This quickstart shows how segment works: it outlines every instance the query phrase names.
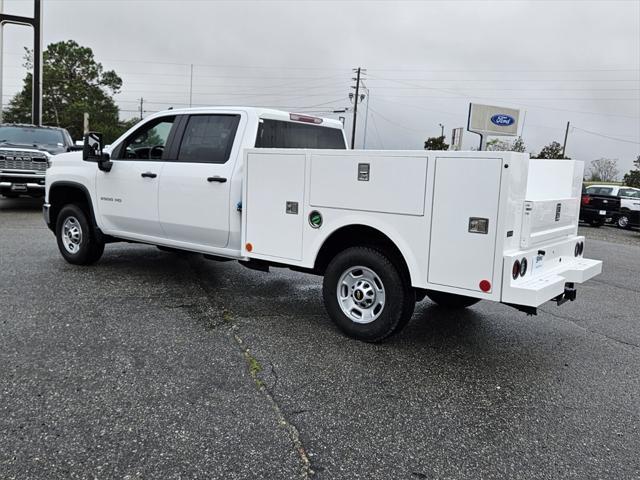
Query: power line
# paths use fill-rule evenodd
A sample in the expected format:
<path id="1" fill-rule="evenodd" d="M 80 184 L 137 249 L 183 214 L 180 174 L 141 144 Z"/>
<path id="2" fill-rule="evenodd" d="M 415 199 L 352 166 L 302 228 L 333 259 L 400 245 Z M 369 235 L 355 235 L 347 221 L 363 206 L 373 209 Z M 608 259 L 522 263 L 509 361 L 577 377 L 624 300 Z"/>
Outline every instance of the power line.
<path id="1" fill-rule="evenodd" d="M 636 141 L 628 140 L 592 131 L 573 126 L 572 128 L 573 130 L 577 130 L 588 134 L 596 136 L 615 141 L 633 144 L 638 145 L 640 145 L 640 141 Z"/>

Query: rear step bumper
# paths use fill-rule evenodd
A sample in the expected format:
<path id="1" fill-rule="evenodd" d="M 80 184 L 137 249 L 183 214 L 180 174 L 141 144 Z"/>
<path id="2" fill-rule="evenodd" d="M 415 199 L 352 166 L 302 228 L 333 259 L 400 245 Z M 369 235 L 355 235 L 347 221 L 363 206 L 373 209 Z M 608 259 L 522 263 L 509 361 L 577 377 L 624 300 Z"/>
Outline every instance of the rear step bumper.
<path id="1" fill-rule="evenodd" d="M 602 262 L 598 260 L 587 259 L 574 256 L 573 251 L 576 241 L 584 242 L 584 237 L 578 237 L 567 241 L 544 248 L 548 252 L 555 252 L 555 256 L 543 260 L 548 263 L 536 271 L 534 263 L 530 260 L 537 254 L 529 252 L 505 256 L 505 260 L 503 277 L 502 302 L 507 304 L 531 307 L 537 307 L 550 300 L 554 300 L 559 304 L 575 300 L 576 296 L 574 285 L 583 283 L 601 273 L 602 269 Z M 524 277 L 513 280 L 511 273 L 513 261 L 524 256 L 529 259 L 529 265 L 533 265 L 530 278 Z"/>

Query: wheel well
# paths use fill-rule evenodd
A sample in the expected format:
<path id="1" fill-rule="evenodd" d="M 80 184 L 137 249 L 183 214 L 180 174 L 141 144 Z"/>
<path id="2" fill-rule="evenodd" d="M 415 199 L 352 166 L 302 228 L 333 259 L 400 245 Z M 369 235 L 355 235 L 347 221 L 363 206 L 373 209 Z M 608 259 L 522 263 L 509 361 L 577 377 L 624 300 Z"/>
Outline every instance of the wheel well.
<path id="1" fill-rule="evenodd" d="M 78 186 L 68 185 L 55 185 L 50 188 L 49 194 L 50 214 L 50 223 L 49 227 L 54 231 L 57 220 L 57 217 L 62 208 L 66 205 L 71 204 L 76 204 L 82 209 L 93 224 L 95 225 L 95 219 L 93 213 L 93 209 L 87 192 L 82 188 Z"/>
<path id="2" fill-rule="evenodd" d="M 387 254 L 397 267 L 410 279 L 410 274 L 407 264 L 401 252 L 392 240 L 386 235 L 375 228 L 363 225 L 349 225 L 341 228 L 332 233 L 325 241 L 317 255 L 314 270 L 320 275 L 324 274 L 326 268 L 331 260 L 340 252 L 348 248 L 356 246 L 366 246 L 375 248 L 382 251 Z"/>

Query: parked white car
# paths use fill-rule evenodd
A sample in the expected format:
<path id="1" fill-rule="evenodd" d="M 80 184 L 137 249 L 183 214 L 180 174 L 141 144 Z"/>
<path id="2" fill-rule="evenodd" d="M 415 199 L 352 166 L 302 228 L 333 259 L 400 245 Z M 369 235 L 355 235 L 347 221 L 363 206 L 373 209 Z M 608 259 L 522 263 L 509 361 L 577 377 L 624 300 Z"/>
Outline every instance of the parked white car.
<path id="1" fill-rule="evenodd" d="M 348 151 L 340 121 L 256 108 L 238 107 L 173 110 L 152 115 L 118 139 L 108 153 L 101 148 L 99 135 L 88 134 L 83 154 L 60 154 L 47 174 L 44 217 L 56 236 L 61 255 L 72 264 L 88 265 L 99 260 L 106 243 L 124 240 L 201 253 L 213 260 L 235 259 L 248 268 L 267 271 L 271 267 L 283 267 L 323 276 L 323 298 L 328 315 L 345 334 L 366 341 L 377 342 L 400 330 L 411 318 L 416 301 L 427 297 L 447 308 L 465 308 L 481 300 L 497 301 L 534 315 L 538 306 L 552 299 L 559 304 L 576 299 L 575 283 L 582 283 L 601 272 L 602 262 L 582 257 L 586 239 L 577 233 L 584 163 L 572 160 L 533 160 L 526 154 L 507 152 L 414 151 Z"/>
<path id="2" fill-rule="evenodd" d="M 630 219 L 638 216 L 640 211 L 640 189 L 626 186 L 606 185 L 592 185 L 586 188 L 586 193 L 596 195 L 606 195 L 620 197 L 620 212 L 614 219 L 615 223 L 621 228 L 631 228 Z"/>

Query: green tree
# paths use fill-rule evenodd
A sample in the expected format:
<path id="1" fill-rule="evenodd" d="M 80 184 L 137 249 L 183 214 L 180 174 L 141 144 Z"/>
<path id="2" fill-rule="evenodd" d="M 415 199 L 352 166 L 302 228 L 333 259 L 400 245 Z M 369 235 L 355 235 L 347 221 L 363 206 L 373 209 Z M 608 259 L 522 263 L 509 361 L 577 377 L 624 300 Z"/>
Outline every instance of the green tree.
<path id="1" fill-rule="evenodd" d="M 74 41 L 70 40 L 50 44 L 43 53 L 43 124 L 59 126 L 68 129 L 74 139 L 82 139 L 83 129 L 83 113 L 89 113 L 91 130 L 103 132 L 106 143 L 112 142 L 123 130 L 124 126 L 119 120 L 119 110 L 113 99 L 113 95 L 119 92 L 123 82 L 114 70 L 105 70 L 101 64 L 97 62 L 91 49 L 80 45 Z M 14 96 L 4 114 L 5 122 L 31 123 L 32 83 L 32 73 L 28 73 L 24 79 L 22 90 Z M 25 67 L 32 68 L 32 51 L 27 50 Z"/>
<path id="2" fill-rule="evenodd" d="M 430 137 L 425 141 L 424 148 L 426 150 L 448 150 L 449 144 L 445 143 L 445 136 L 440 136 L 438 137 Z"/>
<path id="3" fill-rule="evenodd" d="M 623 181 L 625 185 L 633 187 L 640 188 L 640 154 L 634 162 L 635 169 L 630 170 L 627 174 L 624 175 Z"/>
<path id="4" fill-rule="evenodd" d="M 537 156 L 533 154 L 532 158 L 545 159 L 569 159 L 571 158 L 563 155 L 563 149 L 562 145 L 555 141 L 554 141 L 543 148 Z"/>

